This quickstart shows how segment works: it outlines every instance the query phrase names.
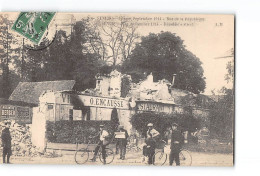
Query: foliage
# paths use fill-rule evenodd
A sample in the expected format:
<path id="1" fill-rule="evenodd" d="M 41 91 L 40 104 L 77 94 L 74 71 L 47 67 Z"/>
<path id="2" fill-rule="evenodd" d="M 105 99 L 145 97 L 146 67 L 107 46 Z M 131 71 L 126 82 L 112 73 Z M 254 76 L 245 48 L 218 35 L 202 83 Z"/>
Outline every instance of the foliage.
<path id="1" fill-rule="evenodd" d="M 222 93 L 224 93 L 223 97 L 216 102 L 210 111 L 210 121 L 211 137 L 215 137 L 220 138 L 227 139 L 231 140 L 233 137 L 233 131 L 234 111 L 234 95 L 232 89 L 222 88 Z"/>
<path id="2" fill-rule="evenodd" d="M 134 128 L 138 131 L 143 135 L 145 135 L 147 130 L 147 124 L 149 123 L 153 123 L 155 129 L 161 133 L 159 134 L 163 134 L 172 123 L 176 123 L 179 124 L 179 127 L 181 131 L 187 131 L 191 132 L 195 131 L 195 129 L 200 127 L 199 125 L 199 121 L 195 119 L 191 116 L 187 114 L 173 114 L 159 113 L 146 112 L 142 113 L 138 113 L 132 116 L 131 118 L 131 122 Z"/>
<path id="3" fill-rule="evenodd" d="M 232 87 L 230 88 L 223 87 L 219 92 L 221 94 L 218 96 L 222 97 L 214 104 L 210 111 L 210 121 L 211 137 L 221 138 L 222 139 L 233 140 L 234 120 L 234 102 L 235 98 L 234 89 L 234 61 L 229 61 L 226 66 L 227 72 L 226 76 L 225 74 L 225 79 L 227 82 L 232 84 Z M 231 51 L 232 51 L 231 56 L 234 56 L 234 51 L 232 48 Z"/>
<path id="4" fill-rule="evenodd" d="M 9 82 L 10 80 L 9 86 L 8 88 L 10 93 L 14 90 L 20 81 L 20 79 L 19 75 L 18 75 L 12 70 L 10 70 L 8 78 Z M 0 75 L 0 97 L 4 97 L 8 98 L 10 94 L 9 94 L 5 96 L 2 94 L 3 92 L 2 93 L 3 89 L 1 88 L 6 86 L 3 81 L 3 77 L 4 76 Z"/>
<path id="5" fill-rule="evenodd" d="M 225 76 L 225 80 L 227 81 L 228 84 L 229 82 L 233 83 L 234 79 L 234 62 L 233 61 L 229 61 L 227 64 L 226 68 L 228 72 Z"/>
<path id="6" fill-rule="evenodd" d="M 125 98 L 128 94 L 131 88 L 131 81 L 129 77 L 125 75 L 123 75 L 121 83 L 121 97 Z"/>
<path id="7" fill-rule="evenodd" d="M 8 98 L 11 93 L 12 89 L 10 89 L 13 83 L 12 82 L 11 78 L 14 74 L 11 75 L 10 69 L 10 65 L 14 60 L 18 59 L 20 50 L 17 46 L 18 45 L 20 41 L 11 33 L 10 28 L 12 24 L 11 21 L 8 20 L 8 16 L 0 15 L 0 39 L 1 37 L 0 46 L 0 73 L 2 70 L 2 74 L 0 82 L 0 97 Z"/>
<path id="8" fill-rule="evenodd" d="M 118 115 L 116 108 L 115 107 L 112 111 L 111 115 L 111 119 L 110 123 L 111 121 L 110 125 L 110 129 L 114 131 L 116 130 L 119 124 L 119 120 Z"/>
<path id="9" fill-rule="evenodd" d="M 178 36 L 173 33 L 167 32 L 162 32 L 158 34 L 151 33 L 147 36 L 141 38 L 141 42 L 137 44 L 131 55 L 129 60 L 123 64 L 124 71 L 132 76 L 133 81 L 137 82 L 144 77 L 144 72 L 149 73 L 153 73 L 155 81 L 157 81 L 164 78 L 172 82 L 173 74 L 177 74 L 174 87 L 185 90 L 195 93 L 199 93 L 204 91 L 205 87 L 205 79 L 203 74 L 204 72 L 201 61 L 196 56 L 186 49 L 183 40 Z"/>
<path id="10" fill-rule="evenodd" d="M 193 95 L 194 94 L 189 94 L 185 96 L 179 98 L 179 104 L 181 104 L 183 106 L 188 106 L 199 107 L 209 109 L 207 108 L 212 108 L 212 107 L 214 103 L 214 101 L 212 99 L 205 95 L 201 94 Z"/>
<path id="11" fill-rule="evenodd" d="M 55 122 L 47 121 L 46 132 L 47 140 L 48 142 L 63 143 L 75 143 L 77 142 L 82 143 L 86 143 L 89 141 L 87 140 L 89 136 L 94 136 L 98 135 L 99 125 L 102 124 L 104 125 L 106 130 L 112 135 L 114 131 L 113 129 L 113 125 L 111 121 L 59 121 Z"/>
<path id="12" fill-rule="evenodd" d="M 82 91 L 86 89 L 95 87 L 95 75 L 98 73 L 109 73 L 114 68 L 118 67 L 117 65 L 111 66 L 107 66 L 107 59 L 111 53 L 108 50 L 111 43 L 109 42 L 117 42 L 113 46 L 120 50 L 120 54 L 127 58 L 134 44 L 134 40 L 138 37 L 135 32 L 136 28 L 122 23 L 121 26 L 109 26 L 110 30 L 112 36 L 118 36 L 115 38 L 106 36 L 99 30 L 106 30 L 105 27 L 100 24 L 94 24 L 89 17 L 73 24 L 71 33 L 60 30 L 57 33 L 54 42 L 47 48 L 40 50 L 31 50 L 23 47 L 24 58 L 16 58 L 13 62 L 16 72 L 22 75 L 22 81 L 30 81 L 34 82 L 39 81 L 66 80 L 74 79 L 76 83 L 74 87 L 77 91 Z M 2 84 L 7 85 L 4 87 L 10 87 L 8 84 L 7 74 L 3 74 L 3 79 Z M 4 67 L 5 73 L 9 73 L 9 68 Z M 114 52 L 113 58 L 117 59 L 117 56 Z M 118 30 L 112 30 L 112 28 L 117 28 Z M 103 39 L 111 39 L 108 41 Z M 125 51 L 123 53 L 123 46 Z M 20 44 L 16 46 L 21 46 Z"/>
<path id="13" fill-rule="evenodd" d="M 137 25 L 135 25 L 132 21 L 123 19 L 124 18 L 119 18 L 118 21 L 110 23 L 106 23 L 106 21 L 103 21 L 102 18 L 95 21 L 94 24 L 93 28 L 95 28 L 99 35 L 98 39 L 96 43 L 100 43 L 99 44 L 94 46 L 100 46 L 94 50 L 99 51 L 99 53 L 102 57 L 102 59 L 108 63 L 111 63 L 114 68 L 118 65 L 121 64 L 127 60 L 128 60 L 136 43 L 139 38 L 139 36 L 137 33 Z"/>
<path id="14" fill-rule="evenodd" d="M 86 37 L 87 23 L 81 22 L 81 21 L 76 23 L 73 27 L 73 32 L 69 36 L 67 32 L 61 30 L 57 32 L 55 40 L 49 47 L 42 50 L 26 50 L 25 67 L 26 67 L 25 80 L 30 81 L 41 81 L 64 80 L 69 80 L 73 79 L 76 80 L 75 89 L 81 91 L 86 89 L 95 87 L 95 76 L 100 70 L 104 70 L 107 68 L 102 68 L 106 65 L 101 59 L 100 61 L 100 56 L 87 49 L 85 45 L 87 41 Z M 21 66 L 21 62 L 16 62 L 16 70 Z"/>
<path id="15" fill-rule="evenodd" d="M 89 54 L 83 59 L 77 61 L 77 63 L 75 63 L 75 67 L 72 73 L 74 81 L 75 80 L 76 80 L 76 84 L 74 88 L 77 90 L 82 91 L 86 89 L 87 88 L 95 88 L 95 79 L 96 81 L 95 76 L 103 66 L 103 65 L 102 61 L 98 60 L 98 58 L 97 57 L 92 55 L 93 54 Z"/>

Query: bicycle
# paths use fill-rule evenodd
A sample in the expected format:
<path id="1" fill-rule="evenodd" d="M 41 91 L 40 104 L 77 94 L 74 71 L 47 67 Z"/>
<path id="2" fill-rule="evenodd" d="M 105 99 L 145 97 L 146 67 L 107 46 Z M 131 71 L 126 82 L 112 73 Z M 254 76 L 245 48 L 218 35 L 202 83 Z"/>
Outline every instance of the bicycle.
<path id="1" fill-rule="evenodd" d="M 126 147 L 127 152 L 139 152 L 143 150 L 139 147 L 134 143 L 134 145 L 132 142 L 130 145 L 129 143 Z"/>
<path id="2" fill-rule="evenodd" d="M 88 143 L 86 148 L 84 148 L 77 150 L 74 156 L 75 162 L 78 164 L 84 164 L 88 161 L 89 157 L 92 157 L 93 159 L 94 154 L 94 150 L 91 150 L 90 147 L 91 144 L 94 145 L 91 143 L 94 138 L 95 137 L 89 137 Z M 114 153 L 112 149 L 106 147 L 105 149 L 106 157 L 106 163 L 103 159 L 102 154 L 102 147 L 100 147 L 98 153 L 98 157 L 100 161 L 104 164 L 109 164 L 113 162 L 114 158 Z"/>
<path id="3" fill-rule="evenodd" d="M 162 145 L 164 146 L 161 147 L 161 151 L 158 151 L 154 154 L 153 159 L 153 165 L 161 166 L 165 164 L 167 160 L 168 156 L 168 155 L 169 154 L 165 153 L 165 149 L 164 149 L 166 145 L 166 142 L 164 141 L 162 141 Z M 191 166 L 192 162 L 192 157 L 188 150 L 182 148 L 179 154 L 180 161 L 180 165 L 183 166 Z"/>

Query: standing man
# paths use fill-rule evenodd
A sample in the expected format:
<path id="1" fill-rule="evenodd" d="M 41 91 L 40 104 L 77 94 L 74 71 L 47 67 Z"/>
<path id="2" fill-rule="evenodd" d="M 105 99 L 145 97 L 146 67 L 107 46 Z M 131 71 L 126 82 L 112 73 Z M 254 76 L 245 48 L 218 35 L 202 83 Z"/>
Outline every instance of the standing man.
<path id="1" fill-rule="evenodd" d="M 6 122 L 5 125 L 5 129 L 2 130 L 2 135 L 1 135 L 3 150 L 3 163 L 6 163 L 6 160 L 5 159 L 7 155 L 7 163 L 10 163 L 10 157 L 12 152 L 11 149 L 11 137 L 9 129 L 11 124 L 10 122 Z"/>
<path id="2" fill-rule="evenodd" d="M 99 137 L 99 141 L 96 148 L 95 149 L 93 158 L 91 159 L 94 163 L 96 161 L 96 157 L 101 146 L 102 153 L 102 157 L 105 165 L 106 163 L 106 153 L 105 149 L 106 147 L 109 143 L 108 139 L 109 137 L 109 133 L 104 129 L 104 125 L 100 125 L 100 127 L 98 135 L 95 137 Z"/>
<path id="3" fill-rule="evenodd" d="M 119 128 L 118 132 L 122 133 L 123 135 L 119 137 L 121 138 L 117 138 L 117 145 L 119 149 L 120 153 L 120 159 L 124 160 L 125 158 L 126 150 L 127 140 L 129 136 L 127 130 L 124 129 L 123 125 L 119 125 L 119 127 L 117 128 Z"/>
<path id="4" fill-rule="evenodd" d="M 171 150 L 170 154 L 169 161 L 170 166 L 172 166 L 174 160 L 176 162 L 176 166 L 180 166 L 180 163 L 179 154 L 184 142 L 184 138 L 180 131 L 178 129 L 178 125 L 177 123 L 173 123 L 172 126 L 171 144 Z"/>
<path id="5" fill-rule="evenodd" d="M 153 157 L 155 153 L 156 143 L 159 137 L 159 132 L 155 130 L 152 123 L 150 123 L 146 126 L 148 126 L 148 130 L 146 136 L 147 134 L 146 139 L 146 143 L 147 145 L 145 147 L 147 152 L 148 158 L 148 165 L 153 164 L 154 160 L 153 162 Z"/>

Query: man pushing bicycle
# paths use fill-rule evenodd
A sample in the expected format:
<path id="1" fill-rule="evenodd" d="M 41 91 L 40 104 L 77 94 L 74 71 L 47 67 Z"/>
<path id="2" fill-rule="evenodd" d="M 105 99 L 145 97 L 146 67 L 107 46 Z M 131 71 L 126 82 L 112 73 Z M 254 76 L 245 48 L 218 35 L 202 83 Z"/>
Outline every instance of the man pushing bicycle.
<path id="1" fill-rule="evenodd" d="M 94 137 L 99 137 L 99 141 L 95 149 L 93 158 L 91 159 L 94 163 L 96 160 L 96 159 L 98 152 L 101 146 L 102 157 L 105 165 L 106 163 L 106 151 L 105 149 L 108 144 L 109 144 L 109 139 L 108 141 L 109 135 L 108 130 L 107 132 L 104 128 L 104 125 L 100 125 L 99 132 L 97 136 Z"/>
<path id="2" fill-rule="evenodd" d="M 156 130 L 154 128 L 152 123 L 150 123 L 147 125 L 148 129 L 146 136 L 145 142 L 146 144 L 143 148 L 143 154 L 144 156 L 148 156 L 148 163 L 149 165 L 153 164 L 154 160 L 153 162 L 153 157 L 155 153 L 156 143 L 159 138 L 160 133 Z"/>

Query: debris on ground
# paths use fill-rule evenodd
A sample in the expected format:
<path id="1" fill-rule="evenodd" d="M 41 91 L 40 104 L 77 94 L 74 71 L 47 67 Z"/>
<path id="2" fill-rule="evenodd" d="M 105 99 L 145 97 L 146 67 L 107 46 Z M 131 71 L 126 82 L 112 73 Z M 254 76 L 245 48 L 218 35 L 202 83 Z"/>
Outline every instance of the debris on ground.
<path id="1" fill-rule="evenodd" d="M 11 121 L 10 134 L 11 132 L 12 142 L 12 155 L 15 156 L 28 156 L 33 157 L 38 156 L 40 155 L 37 148 L 36 147 L 32 145 L 31 138 L 31 129 L 30 124 L 22 125 L 18 125 L 20 124 L 13 122 L 15 121 Z M 0 122 L 0 125 L 3 130 L 4 127 L 4 122 Z M 1 129 L 0 133 L 0 135 L 2 131 Z"/>
<path id="2" fill-rule="evenodd" d="M 36 157 L 38 156 L 51 158 L 49 157 L 57 157 L 60 156 L 54 153 L 40 153 L 38 148 L 33 145 L 31 141 L 31 124 L 27 124 L 21 125 L 17 123 L 14 122 L 16 121 L 11 121 L 10 134 L 11 132 L 12 142 L 12 156 L 23 156 Z M 5 126 L 5 122 L 0 122 L 0 137 L 3 130 Z M 2 155 L 2 147 L 0 150 L 1 154 L 0 155 Z M 0 147 L 2 142 L 0 139 Z"/>

